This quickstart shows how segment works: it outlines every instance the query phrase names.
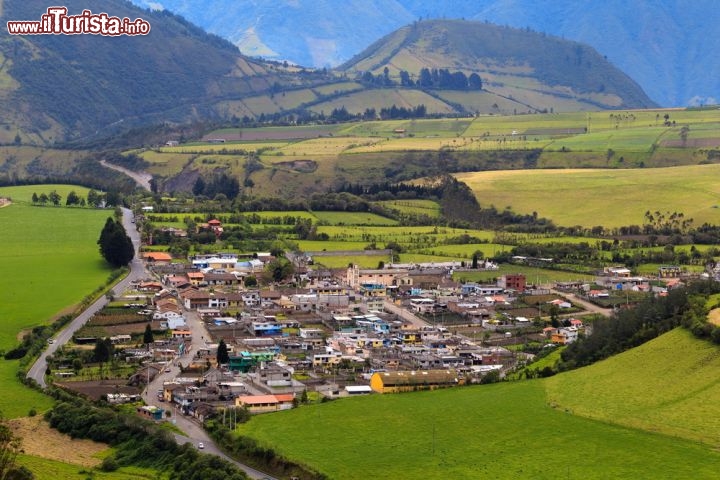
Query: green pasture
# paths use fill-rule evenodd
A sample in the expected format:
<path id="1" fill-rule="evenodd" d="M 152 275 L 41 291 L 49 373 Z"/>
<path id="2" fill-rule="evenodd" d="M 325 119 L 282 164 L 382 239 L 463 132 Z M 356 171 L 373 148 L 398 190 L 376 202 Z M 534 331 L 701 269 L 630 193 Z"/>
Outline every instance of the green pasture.
<path id="1" fill-rule="evenodd" d="M 195 155 L 187 153 L 162 153 L 152 150 L 147 150 L 138 155 L 151 165 L 146 169 L 148 173 L 162 175 L 171 175 L 179 173 L 193 159 Z"/>
<path id="2" fill-rule="evenodd" d="M 0 209 L 0 242 L 3 246 L 0 257 L 5 274 L 0 276 L 0 316 L 3 320 L 3 327 L 0 331 L 0 349 L 7 350 L 16 346 L 18 333 L 25 329 L 48 323 L 69 306 L 76 305 L 87 295 L 105 282 L 110 270 L 98 252 L 97 239 L 107 217 L 113 215 L 111 210 L 55 207 L 37 207 L 24 204 L 14 204 Z M 24 387 L 16 380 L 17 362 L 0 361 L 0 375 L 9 394 L 0 396 L 0 409 L 6 417 L 25 416 L 32 405 L 41 411 L 49 406 L 48 399 L 35 391 Z M 60 186 L 39 185 L 30 187 L 14 187 L 0 188 L 0 195 L 21 199 L 30 197 L 33 191 L 49 191 L 54 188 L 62 195 Z M 68 191 L 73 188 L 81 195 L 82 188 L 68 187 Z"/>
<path id="3" fill-rule="evenodd" d="M 263 127 L 242 129 L 243 132 L 253 132 L 253 137 L 262 137 L 263 133 L 267 134 L 267 138 L 271 138 L 278 133 L 296 133 L 305 134 L 310 133 L 314 134 L 317 132 L 324 135 L 331 134 L 343 129 L 346 125 L 338 124 L 332 124 L 328 125 L 307 125 L 293 126 Z M 217 129 L 207 134 L 206 137 L 221 136 L 228 133 L 238 133 L 238 127 L 233 128 L 225 128 Z"/>
<path id="4" fill-rule="evenodd" d="M 453 278 L 458 281 L 467 282 L 490 282 L 506 274 L 515 274 L 519 273 L 525 275 L 528 283 L 543 285 L 559 282 L 570 281 L 577 281 L 590 282 L 594 280 L 594 276 L 579 274 L 581 273 L 545 269 L 520 265 L 508 264 L 500 264 L 498 270 L 476 271 L 462 271 L 454 273 Z"/>
<path id="5" fill-rule="evenodd" d="M 476 243 L 474 244 L 465 244 L 445 245 L 441 244 L 436 246 L 421 249 L 413 252 L 429 255 L 436 255 L 465 260 L 471 259 L 476 250 L 482 252 L 479 259 L 481 261 L 503 251 L 513 248 L 506 245 L 487 243 Z"/>
<path id="6" fill-rule="evenodd" d="M 51 397 L 43 394 L 40 391 L 28 388 L 18 380 L 16 374 L 20 366 L 18 360 L 5 360 L 0 357 L 0 380 L 3 384 L 3 392 L 0 396 L 0 411 L 4 418 L 16 418 L 28 416 L 30 410 L 34 408 L 37 412 L 41 413 L 51 408 L 54 402 Z M 4 314 L 1 318 L 7 318 Z M 7 328 L 3 328 L 4 333 Z"/>
<path id="7" fill-rule="evenodd" d="M 337 136 L 335 137 L 328 137 L 308 139 L 290 143 L 279 150 L 285 155 L 311 156 L 322 155 L 338 155 L 347 150 L 354 150 L 364 146 L 373 145 L 380 140 L 365 137 L 343 136 Z"/>
<path id="8" fill-rule="evenodd" d="M 223 143 L 217 143 L 195 142 L 172 147 L 163 147 L 159 148 L 159 153 L 216 153 L 227 154 L 242 152 L 256 152 L 261 149 L 266 150 L 278 150 L 289 143 L 286 141 L 272 141 L 266 140 L 264 141 L 231 141 Z M 239 128 L 233 133 L 238 133 Z"/>
<path id="9" fill-rule="evenodd" d="M 271 446 L 281 455 L 310 465 L 331 478 L 362 479 L 373 477 L 442 479 L 451 478 L 527 478 L 540 479 L 575 478 L 592 479 L 627 478 L 716 478 L 720 462 L 720 452 L 699 443 L 583 418 L 564 408 L 552 408 L 548 403 L 543 380 L 401 394 L 389 394 L 347 399 L 256 417 L 238 428 L 238 433 L 256 438 L 261 444 Z M 572 461 L 564 453 L 570 448 Z"/>
<path id="10" fill-rule="evenodd" d="M 86 480 L 90 478 L 97 480 L 108 480 L 163 479 L 167 477 L 154 470 L 136 467 L 122 467 L 113 472 L 104 472 L 97 468 L 84 467 L 76 464 L 62 462 L 24 454 L 20 454 L 17 459 L 17 463 L 24 466 L 33 472 L 35 478 L 40 479 Z"/>
<path id="11" fill-rule="evenodd" d="M 585 368 L 552 377 L 546 381 L 548 402 L 556 404 L 558 409 L 571 411 L 574 415 L 661 434 L 701 442 L 716 451 L 720 443 L 720 385 L 716 373 L 720 367 L 720 350 L 717 345 L 696 339 L 687 330 L 677 329 L 648 343 Z"/>
<path id="12" fill-rule="evenodd" d="M 399 224 L 396 220 L 390 219 L 373 213 L 365 212 L 343 212 L 321 211 L 316 211 L 314 214 L 319 222 L 324 225 L 333 225 L 337 226 L 348 225 L 357 225 L 386 226 L 390 227 Z"/>
<path id="13" fill-rule="evenodd" d="M 341 82 L 315 87 L 312 89 L 319 94 L 324 95 L 334 95 L 340 93 L 359 89 L 364 87 L 362 85 L 356 82 L 346 82 Z"/>
<path id="14" fill-rule="evenodd" d="M 313 260 L 315 265 L 327 268 L 342 268 L 346 267 L 350 264 L 356 264 L 363 268 L 377 268 L 380 261 L 388 264 L 391 260 L 389 255 L 343 255 L 331 256 L 314 257 Z"/>
<path id="15" fill-rule="evenodd" d="M 352 241 L 323 241 L 301 240 L 297 241 L 300 250 L 304 252 L 325 251 L 333 252 L 334 251 L 363 250 L 369 243 L 360 241 L 356 242 Z M 316 260 L 322 262 L 321 257 L 317 257 Z"/>
<path id="16" fill-rule="evenodd" d="M 437 255 L 409 252 L 407 253 L 396 254 L 392 260 L 396 263 L 433 263 L 454 262 L 462 259 L 452 256 L 447 256 L 439 254 Z"/>
<path id="17" fill-rule="evenodd" d="M 480 172 L 457 174 L 458 179 L 468 184 L 478 198 L 501 209 L 508 206 L 517 213 L 529 214 L 536 211 L 540 217 L 549 218 L 559 225 L 568 226 L 573 225 L 615 227 L 627 225 L 642 225 L 645 211 L 677 212 L 684 214 L 685 218 L 693 218 L 696 226 L 705 223 L 718 224 L 720 220 L 720 186 L 713 180 L 720 172 L 720 165 L 698 165 L 657 169 L 612 170 L 547 170 Z"/>
<path id="18" fill-rule="evenodd" d="M 318 232 L 329 234 L 330 240 L 347 241 L 372 241 L 381 242 L 396 241 L 400 243 L 415 244 L 421 246 L 425 244 L 430 244 L 434 245 L 447 239 L 463 235 L 467 235 L 492 241 L 494 235 L 492 231 L 475 230 L 445 227 L 419 226 L 358 226 L 351 229 L 337 226 L 318 226 Z"/>
<path id="19" fill-rule="evenodd" d="M 438 203 L 432 200 L 427 200 L 418 199 L 414 200 L 397 200 L 379 201 L 374 203 L 384 208 L 397 211 L 402 214 L 421 215 L 425 215 L 432 218 L 438 218 L 440 215 L 440 207 Z"/>
<path id="20" fill-rule="evenodd" d="M 444 102 L 420 90 L 406 89 L 386 89 L 373 91 L 365 90 L 346 94 L 311 106 L 310 110 L 317 113 L 323 112 L 328 116 L 333 109 L 345 107 L 349 113 L 354 114 L 362 113 L 368 108 L 373 108 L 378 112 L 383 108 L 394 104 L 399 107 L 411 108 L 421 104 L 425 105 L 428 113 L 452 113 L 452 108 Z"/>
<path id="21" fill-rule="evenodd" d="M 376 136 L 385 137 L 397 135 L 399 130 L 404 130 L 403 135 L 412 135 L 418 137 L 432 136 L 453 137 L 461 135 L 470 124 L 472 120 L 466 119 L 413 119 L 409 120 L 370 121 L 352 124 L 341 133 L 360 136 Z"/>
<path id="22" fill-rule="evenodd" d="M 59 184 L 50 185 L 33 185 L 9 187 L 0 187 L 0 197 L 8 197 L 12 199 L 13 203 L 18 204 L 31 204 L 33 192 L 39 196 L 43 193 L 48 194 L 54 190 L 62 197 L 61 205 L 64 205 L 68 194 L 73 190 L 79 197 L 87 198 L 88 188 L 79 186 Z"/>
<path id="23" fill-rule="evenodd" d="M 612 130 L 604 130 L 556 140 L 549 144 L 545 149 L 552 150 L 568 149 L 572 151 L 606 151 L 611 148 L 621 154 L 627 151 L 636 152 L 649 152 L 654 144 L 665 134 L 669 132 L 668 127 L 653 127 L 631 128 Z"/>

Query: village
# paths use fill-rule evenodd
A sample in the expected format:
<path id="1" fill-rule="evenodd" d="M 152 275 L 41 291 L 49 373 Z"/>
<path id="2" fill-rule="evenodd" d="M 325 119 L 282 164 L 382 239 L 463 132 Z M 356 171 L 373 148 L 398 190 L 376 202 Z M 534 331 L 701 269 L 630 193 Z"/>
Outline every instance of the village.
<path id="1" fill-rule="evenodd" d="M 292 408 L 310 400 L 325 401 L 348 396 L 432 389 L 498 381 L 531 363 L 535 356 L 577 340 L 579 336 L 591 334 L 592 325 L 583 320 L 611 313 L 607 299 L 653 294 L 660 295 L 681 284 L 680 270 L 665 266 L 658 276 L 662 282 L 634 276 L 624 267 L 606 267 L 593 283 L 565 282 L 549 285 L 530 285 L 523 274 L 501 274 L 493 284 L 463 283 L 452 280 L 453 271 L 463 267 L 459 264 L 389 264 L 377 269 L 364 269 L 352 264 L 343 269 L 310 268 L 306 258 L 292 258 L 296 266 L 292 283 L 259 287 L 256 280 L 275 258 L 263 251 L 251 254 L 221 253 L 194 255 L 186 261 L 179 261 L 166 252 L 148 251 L 141 253 L 149 276 L 115 299 L 115 306 L 97 315 L 73 338 L 76 345 L 93 344 L 106 334 L 115 355 L 136 367 L 125 386 L 101 374 L 90 395 L 118 404 L 143 399 L 149 404 L 137 409 L 141 415 L 159 420 L 176 412 L 203 420 L 223 409 L 236 406 L 252 413 L 265 413 Z M 53 373 L 59 385 L 83 392 L 73 370 L 60 359 Z M 152 343 L 141 341 L 145 329 L 154 333 Z M 497 266 L 486 260 L 478 268 L 496 270 Z M 223 228 L 218 220 L 210 228 Z"/>

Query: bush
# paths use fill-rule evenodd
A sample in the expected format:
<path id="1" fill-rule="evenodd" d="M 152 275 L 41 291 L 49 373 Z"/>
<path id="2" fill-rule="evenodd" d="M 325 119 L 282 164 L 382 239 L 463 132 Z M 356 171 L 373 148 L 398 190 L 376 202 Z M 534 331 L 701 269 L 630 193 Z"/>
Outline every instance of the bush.
<path id="1" fill-rule="evenodd" d="M 119 467 L 117 462 L 113 456 L 107 456 L 102 462 L 100 469 L 105 472 L 111 472 L 116 471 Z"/>

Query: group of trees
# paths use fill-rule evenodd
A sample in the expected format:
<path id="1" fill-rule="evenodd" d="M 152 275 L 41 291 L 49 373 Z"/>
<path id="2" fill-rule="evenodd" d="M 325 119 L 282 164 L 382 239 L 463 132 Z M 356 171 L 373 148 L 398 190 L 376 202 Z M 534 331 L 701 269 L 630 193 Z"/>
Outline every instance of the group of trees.
<path id="1" fill-rule="evenodd" d="M 197 179 L 192 190 L 193 194 L 197 196 L 201 195 L 210 198 L 217 198 L 220 194 L 229 200 L 233 200 L 240 194 L 240 185 L 238 179 L 223 172 L 217 173 L 207 180 L 200 176 Z"/>
<path id="2" fill-rule="evenodd" d="M 128 236 L 121 222 L 113 220 L 110 216 L 101 232 L 98 242 L 101 254 L 106 261 L 114 267 L 126 266 L 134 258 L 135 252 L 134 246 L 131 240 Z"/>
<path id="3" fill-rule="evenodd" d="M 399 85 L 405 87 L 414 87 L 438 89 L 461 90 L 482 90 L 483 85 L 481 77 L 476 73 L 472 73 L 468 75 L 461 71 L 452 72 L 448 69 L 444 68 L 436 69 L 422 68 L 417 76 L 411 74 L 405 70 L 399 71 Z M 385 67 L 381 73 L 375 75 L 369 71 L 365 71 L 359 76 L 358 80 L 367 85 L 381 87 L 389 87 L 398 85 L 398 83 L 390 74 L 389 68 Z"/>
<path id="4" fill-rule="evenodd" d="M 390 107 L 384 107 L 379 112 L 379 118 L 383 120 L 400 119 L 423 118 L 427 116 L 427 109 L 424 104 L 420 104 L 414 107 L 399 107 L 394 104 Z M 378 118 L 378 112 L 373 108 L 367 108 L 363 113 L 353 114 L 349 112 L 345 106 L 333 109 L 327 119 L 329 123 L 346 122 L 356 120 L 374 120 Z"/>
<path id="5" fill-rule="evenodd" d="M 87 200 L 79 195 L 73 190 L 69 192 L 66 198 L 65 205 L 70 206 L 79 206 L 83 207 L 87 205 L 93 207 L 101 207 L 105 205 L 117 205 L 121 203 L 121 196 L 116 192 L 110 191 L 106 193 L 99 192 L 93 189 L 89 189 L 87 196 Z M 34 191 L 31 198 L 33 204 L 45 205 L 49 203 L 58 207 L 62 202 L 62 197 L 55 189 L 48 193 L 42 193 L 39 195 Z"/>
<path id="6" fill-rule="evenodd" d="M 720 330 L 714 333 L 715 328 L 707 323 L 707 312 L 705 303 L 708 295 L 720 292 L 720 283 L 712 281 L 697 281 L 691 283 L 686 287 L 671 290 L 666 297 L 648 297 L 632 309 L 620 310 L 611 317 L 599 319 L 593 322 L 593 333 L 567 346 L 561 355 L 562 361 L 560 369 L 576 368 L 590 364 L 642 344 L 680 325 L 684 325 L 700 337 L 707 336 L 720 344 Z"/>
<path id="7" fill-rule="evenodd" d="M 74 438 L 84 438 L 109 444 L 113 447 L 113 454 L 104 459 L 101 468 L 110 472 L 121 466 L 137 466 L 156 469 L 164 473 L 169 478 L 201 479 L 208 480 L 240 480 L 248 478 L 239 469 L 230 463 L 216 456 L 200 454 L 191 444 L 178 445 L 168 431 L 145 420 L 132 413 L 124 413 L 107 408 L 95 406 L 78 398 L 71 398 L 60 392 L 54 392 L 63 399 L 45 415 L 51 427 Z"/>

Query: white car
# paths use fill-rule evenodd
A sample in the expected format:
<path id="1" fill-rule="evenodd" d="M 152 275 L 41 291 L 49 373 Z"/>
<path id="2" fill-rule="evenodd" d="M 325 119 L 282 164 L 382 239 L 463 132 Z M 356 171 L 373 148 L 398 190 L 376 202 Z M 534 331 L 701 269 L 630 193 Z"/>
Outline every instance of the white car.
<path id="1" fill-rule="evenodd" d="M 51 338 L 47 340 L 48 344 L 53 344 L 55 340 Z"/>
<path id="2" fill-rule="evenodd" d="M 204 444 L 201 442 L 199 442 L 198 445 L 198 449 L 204 449 Z"/>

